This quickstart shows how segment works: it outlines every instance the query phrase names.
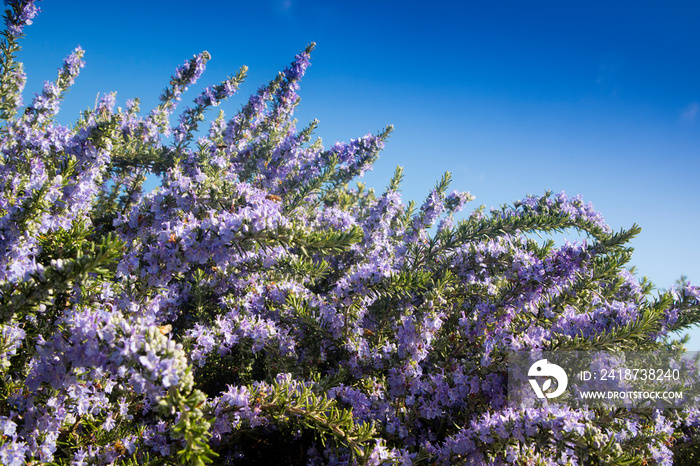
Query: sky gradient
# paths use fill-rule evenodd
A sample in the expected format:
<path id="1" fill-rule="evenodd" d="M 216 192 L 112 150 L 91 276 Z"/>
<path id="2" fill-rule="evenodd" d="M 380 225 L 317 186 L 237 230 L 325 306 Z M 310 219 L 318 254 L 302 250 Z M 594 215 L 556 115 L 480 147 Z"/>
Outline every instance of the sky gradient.
<path id="1" fill-rule="evenodd" d="M 493 207 L 548 190 L 578 194 L 592 202 L 615 230 L 638 223 L 643 231 L 632 243 L 636 250 L 631 263 L 661 289 L 671 286 L 683 273 L 693 284 L 700 284 L 700 182 L 700 30 L 697 26 L 700 3 L 684 1 L 490 2 L 320 2 L 289 0 L 200 3 L 170 1 L 110 2 L 46 0 L 38 4 L 43 11 L 27 29 L 20 57 L 28 77 L 25 102 L 48 80 L 53 80 L 63 58 L 78 45 L 84 47 L 86 64 L 64 104 L 58 122 L 74 123 L 80 110 L 93 105 L 98 94 L 117 90 L 117 105 L 124 107 L 126 99 L 140 97 L 144 113 L 151 109 L 177 66 L 205 49 L 213 56 L 201 81 L 185 96 L 181 109 L 203 88 L 235 73 L 241 65 L 249 66 L 249 75 L 239 94 L 222 107 L 230 117 L 260 85 L 275 77 L 309 42 L 317 42 L 310 69 L 302 82 L 297 116 L 301 127 L 314 118 L 321 120 L 317 133 L 329 147 L 337 140 L 356 138 L 394 124 L 395 130 L 373 171 L 362 181 L 383 190 L 397 164 L 405 167 L 403 199 L 421 202 L 445 170 L 453 173 L 452 189 L 467 190 L 476 196 L 473 206 Z M 700 330 L 693 331 L 688 349 L 700 351 Z"/>

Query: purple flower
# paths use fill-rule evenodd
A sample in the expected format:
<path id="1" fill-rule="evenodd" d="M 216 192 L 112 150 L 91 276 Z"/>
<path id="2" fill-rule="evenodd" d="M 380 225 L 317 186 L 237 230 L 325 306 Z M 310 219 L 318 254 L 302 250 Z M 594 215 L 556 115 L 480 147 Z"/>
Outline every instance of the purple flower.
<path id="1" fill-rule="evenodd" d="M 26 464 L 26 461 L 28 453 L 28 447 L 25 442 L 14 440 L 9 441 L 0 445 L 0 462 L 5 465 L 12 466 L 20 466 Z"/>
<path id="2" fill-rule="evenodd" d="M 83 65 L 81 48 L 66 59 L 55 82 L 46 83 L 22 118 L 7 120 L 0 144 L 0 299 L 0 366 L 8 392 L 0 422 L 0 463 L 51 462 L 67 432 L 83 447 L 73 451 L 73 464 L 111 464 L 128 455 L 157 454 L 172 462 L 195 433 L 199 443 L 237 455 L 250 439 L 270 435 L 312 442 L 309 462 L 378 464 L 422 460 L 444 464 L 579 464 L 582 447 L 595 453 L 611 439 L 632 456 L 669 464 L 674 458 L 666 442 L 688 442 L 700 418 L 693 409 L 644 417 L 629 412 L 622 418 L 552 404 L 544 408 L 515 410 L 507 406 L 506 354 L 514 350 L 545 349 L 553 345 L 605 343 L 605 337 L 636 326 L 647 307 L 657 310 L 653 333 L 628 339 L 651 345 L 682 325 L 697 309 L 700 291 L 688 283 L 671 290 L 663 312 L 631 272 L 622 269 L 628 251 L 610 241 L 610 229 L 591 205 L 565 194 L 527 197 L 488 216 L 477 210 L 459 223 L 453 216 L 474 198 L 468 193 L 434 188 L 417 211 L 403 202 L 395 182 L 382 195 L 350 183 L 371 168 L 389 131 L 324 147 L 310 138 L 317 122 L 299 131 L 292 116 L 299 101 L 299 82 L 310 64 L 310 46 L 270 83 L 262 86 L 229 121 L 221 113 L 205 134 L 194 134 L 207 109 L 235 93 L 240 76 L 203 89 L 171 129 L 170 117 L 185 91 L 199 79 L 210 56 L 205 51 L 178 67 L 155 110 L 140 118 L 137 101 L 127 101 L 127 112 L 115 111 L 115 94 L 106 94 L 77 126 L 60 126 L 53 121 L 63 95 Z M 569 228 L 587 233 L 586 241 L 542 246 L 531 234 Z M 10 2 L 9 43 L 35 15 L 32 2 Z M 112 231 L 124 244 L 116 263 L 100 262 L 98 242 Z M 140 188 L 141 179 L 157 170 L 161 187 L 145 195 Z M 371 433 L 357 448 L 333 439 L 353 439 L 362 427 Z M 3 77 L 20 86 L 21 74 Z M 172 135 L 173 146 L 164 147 L 163 137 Z M 187 146 L 197 136 L 197 149 Z"/>
<path id="3" fill-rule="evenodd" d="M 7 30 L 11 37 L 16 38 L 22 34 L 24 26 L 33 24 L 33 19 L 41 10 L 34 4 L 35 0 L 13 0 L 15 1 L 5 0 L 4 4 L 10 7 L 10 13 L 6 18 L 5 22 Z"/>

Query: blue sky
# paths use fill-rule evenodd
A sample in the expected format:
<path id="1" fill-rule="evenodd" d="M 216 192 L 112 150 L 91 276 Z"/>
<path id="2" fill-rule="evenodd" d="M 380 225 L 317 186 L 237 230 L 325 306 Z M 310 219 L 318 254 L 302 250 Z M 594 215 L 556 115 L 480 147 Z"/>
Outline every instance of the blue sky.
<path id="1" fill-rule="evenodd" d="M 548 189 L 584 195 L 616 230 L 637 223 L 644 229 L 633 243 L 638 274 L 648 276 L 660 288 L 667 288 L 684 273 L 694 284 L 700 284 L 700 182 L 700 30 L 697 26 L 700 3 L 685 1 L 597 1 L 575 2 L 535 1 L 386 2 L 378 1 L 326 2 L 283 0 L 237 2 L 131 1 L 109 2 L 49 0 L 38 3 L 43 11 L 27 30 L 20 57 L 28 73 L 27 102 L 46 80 L 53 80 L 60 62 L 77 44 L 85 48 L 87 64 L 65 102 L 59 121 L 70 124 L 84 107 L 93 106 L 98 93 L 117 91 L 118 106 L 133 97 L 141 97 L 144 112 L 153 106 L 176 66 L 205 49 L 212 54 L 207 73 L 185 98 L 193 98 L 201 87 L 219 82 L 245 64 L 250 74 L 238 97 L 222 107 L 231 116 L 251 93 L 278 73 L 308 42 L 318 42 L 311 67 L 301 85 L 300 126 L 314 118 L 321 120 L 318 132 L 327 145 L 395 125 L 395 131 L 374 170 L 363 181 L 379 189 L 385 187 L 396 165 L 405 166 L 404 199 L 421 201 L 446 169 L 453 173 L 453 189 L 468 190 L 477 197 L 474 205 L 498 206 Z M 690 350 L 700 350 L 700 331 L 691 332 Z"/>

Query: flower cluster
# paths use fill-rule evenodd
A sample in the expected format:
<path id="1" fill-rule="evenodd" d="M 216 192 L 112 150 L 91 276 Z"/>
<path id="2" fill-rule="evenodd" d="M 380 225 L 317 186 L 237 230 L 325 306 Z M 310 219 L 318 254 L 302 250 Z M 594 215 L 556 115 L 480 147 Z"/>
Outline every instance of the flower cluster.
<path id="1" fill-rule="evenodd" d="M 699 458 L 700 415 L 696 407 L 646 412 L 576 409 L 553 403 L 541 409 L 509 406 L 506 361 L 511 352 L 533 350 L 685 350 L 672 334 L 700 322 L 700 289 L 684 280 L 665 294 L 652 295 L 652 286 L 626 269 L 632 254 L 627 244 L 640 228 L 613 232 L 591 205 L 563 193 L 529 197 L 486 214 L 481 207 L 459 221 L 459 214 L 474 197 L 467 192 L 449 191 L 450 177 L 447 173 L 418 208 L 400 198 L 401 168 L 383 193 L 351 183 L 372 167 L 392 128 L 327 147 L 312 138 L 317 120 L 298 130 L 292 115 L 299 102 L 299 82 L 309 67 L 313 43 L 228 119 L 221 111 L 204 133 L 198 129 L 208 110 L 236 94 L 247 69 L 202 92 L 171 127 L 178 101 L 203 73 L 210 54 L 200 53 L 177 68 L 156 107 L 142 116 L 138 99 L 116 108 L 116 94 L 106 94 L 71 127 L 54 122 L 62 98 L 83 66 L 83 50 L 76 49 L 23 113 L 18 111 L 23 77 L 14 55 L 19 37 L 38 11 L 33 1 L 8 1 L 0 87 L 0 378 L 0 463 L 14 465 L 42 462 L 56 464 L 420 464 L 694 464 Z M 585 238 L 575 243 L 538 240 L 537 234 L 576 232 Z M 142 191 L 146 175 L 158 175 L 162 184 L 149 194 Z"/>
<path id="2" fill-rule="evenodd" d="M 22 35 L 24 27 L 32 24 L 34 18 L 41 10 L 36 6 L 34 1 L 8 0 L 4 0 L 4 5 L 10 8 L 5 18 L 6 33 L 13 38 L 17 38 Z"/>

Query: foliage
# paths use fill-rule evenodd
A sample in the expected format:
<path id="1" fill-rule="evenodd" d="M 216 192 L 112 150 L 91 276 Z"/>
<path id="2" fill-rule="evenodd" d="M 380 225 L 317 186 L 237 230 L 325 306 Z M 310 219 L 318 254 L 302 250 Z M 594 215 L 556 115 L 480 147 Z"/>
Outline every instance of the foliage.
<path id="1" fill-rule="evenodd" d="M 684 281 L 670 291 L 653 297 L 651 285 L 626 270 L 633 250 L 627 244 L 640 228 L 612 232 L 592 206 L 563 194 L 532 196 L 486 214 L 480 207 L 458 223 L 453 218 L 473 196 L 448 190 L 450 175 L 444 175 L 419 209 L 400 200 L 401 168 L 383 193 L 349 185 L 372 166 L 393 128 L 326 148 L 311 137 L 318 121 L 299 131 L 293 118 L 299 82 L 309 65 L 313 43 L 228 120 L 221 111 L 205 132 L 199 129 L 207 111 L 235 93 L 245 77 L 246 68 L 220 84 L 206 88 L 171 128 L 170 120 L 183 94 L 202 74 L 210 54 L 200 53 L 177 68 L 157 106 L 143 117 L 136 99 L 115 110 L 115 94 L 106 94 L 70 128 L 54 122 L 61 100 L 83 65 L 81 48 L 66 58 L 56 78 L 23 109 L 20 98 L 25 79 L 16 57 L 23 31 L 38 12 L 31 0 L 6 1 L 6 27 L 0 46 L 0 248 L 0 461 L 4 464 L 339 464 L 665 464 L 698 462 L 698 409 L 645 413 L 575 410 L 560 405 L 518 410 L 506 406 L 506 354 L 521 349 L 683 349 L 671 335 L 700 322 L 700 290 Z M 552 232 L 581 233 L 587 238 L 577 243 L 537 242 L 533 235 Z M 157 174 L 163 182 L 157 190 L 144 194 L 143 181 Z"/>

